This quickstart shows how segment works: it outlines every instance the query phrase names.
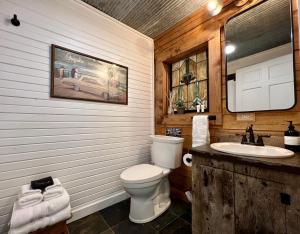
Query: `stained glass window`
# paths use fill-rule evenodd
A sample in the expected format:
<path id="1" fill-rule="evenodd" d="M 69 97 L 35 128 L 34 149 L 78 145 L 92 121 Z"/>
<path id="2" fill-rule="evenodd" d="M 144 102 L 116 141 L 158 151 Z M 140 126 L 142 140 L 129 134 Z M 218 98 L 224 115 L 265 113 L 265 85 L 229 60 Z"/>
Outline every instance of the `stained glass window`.
<path id="1" fill-rule="evenodd" d="M 188 57 L 172 64 L 171 65 L 171 76 L 170 89 L 174 95 L 173 102 L 173 107 L 175 111 L 180 107 L 184 106 L 186 111 L 195 111 L 197 105 L 204 105 L 206 111 L 208 111 L 208 54 L 207 50 L 205 50 Z"/>

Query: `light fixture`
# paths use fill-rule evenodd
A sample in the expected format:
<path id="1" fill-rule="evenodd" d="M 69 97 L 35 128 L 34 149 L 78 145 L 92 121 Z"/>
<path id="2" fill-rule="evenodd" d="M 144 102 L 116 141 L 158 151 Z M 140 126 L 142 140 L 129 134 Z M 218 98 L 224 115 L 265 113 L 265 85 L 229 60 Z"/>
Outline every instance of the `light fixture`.
<path id="1" fill-rule="evenodd" d="M 208 3 L 208 8 L 210 15 L 214 16 L 220 13 L 222 9 L 223 5 L 223 1 L 221 0 L 209 0 Z"/>
<path id="2" fill-rule="evenodd" d="M 227 44 L 225 47 L 225 52 L 226 54 L 230 54 L 234 52 L 236 48 L 235 45 L 231 44 Z"/>

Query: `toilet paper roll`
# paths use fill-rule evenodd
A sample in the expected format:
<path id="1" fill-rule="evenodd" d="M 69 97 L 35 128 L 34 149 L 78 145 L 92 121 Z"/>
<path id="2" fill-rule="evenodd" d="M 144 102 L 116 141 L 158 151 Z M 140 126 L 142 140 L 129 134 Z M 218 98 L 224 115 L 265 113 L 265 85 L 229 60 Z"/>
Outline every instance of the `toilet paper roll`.
<path id="1" fill-rule="evenodd" d="M 190 153 L 186 154 L 183 156 L 183 161 L 186 166 L 191 167 L 192 165 L 192 154 L 188 154 Z"/>

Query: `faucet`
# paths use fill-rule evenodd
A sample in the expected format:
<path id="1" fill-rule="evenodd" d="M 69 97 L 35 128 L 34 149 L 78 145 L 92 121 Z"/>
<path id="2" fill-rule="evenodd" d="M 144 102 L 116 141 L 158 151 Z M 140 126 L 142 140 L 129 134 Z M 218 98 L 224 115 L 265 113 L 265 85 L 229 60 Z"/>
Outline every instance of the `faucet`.
<path id="1" fill-rule="evenodd" d="M 253 128 L 253 125 L 252 124 L 246 128 L 246 136 L 248 140 L 247 142 L 254 144 L 255 144 L 255 140 Z"/>
<path id="2" fill-rule="evenodd" d="M 242 144 L 244 144 L 256 146 L 264 146 L 263 137 L 272 137 L 269 135 L 257 135 L 257 139 L 255 142 L 255 138 L 253 129 L 253 125 L 252 124 L 246 128 L 246 133 L 242 135 L 241 145 Z"/>

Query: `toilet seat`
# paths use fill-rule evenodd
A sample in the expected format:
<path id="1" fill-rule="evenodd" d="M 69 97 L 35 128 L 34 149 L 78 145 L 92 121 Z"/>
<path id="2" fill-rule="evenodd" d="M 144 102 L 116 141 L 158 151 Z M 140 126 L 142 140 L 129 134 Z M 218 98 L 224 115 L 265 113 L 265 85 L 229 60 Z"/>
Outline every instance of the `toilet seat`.
<path id="1" fill-rule="evenodd" d="M 159 167 L 153 165 L 147 164 L 141 164 L 130 167 L 122 172 L 120 176 L 121 180 L 125 183 L 130 184 L 144 183 L 154 181 L 163 177 L 164 173 L 163 169 Z"/>

